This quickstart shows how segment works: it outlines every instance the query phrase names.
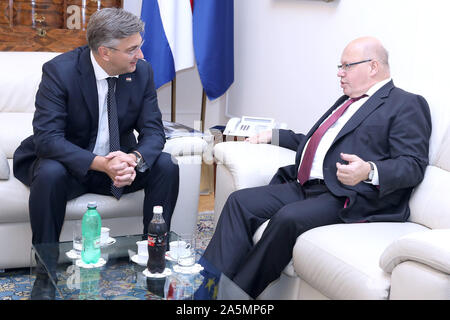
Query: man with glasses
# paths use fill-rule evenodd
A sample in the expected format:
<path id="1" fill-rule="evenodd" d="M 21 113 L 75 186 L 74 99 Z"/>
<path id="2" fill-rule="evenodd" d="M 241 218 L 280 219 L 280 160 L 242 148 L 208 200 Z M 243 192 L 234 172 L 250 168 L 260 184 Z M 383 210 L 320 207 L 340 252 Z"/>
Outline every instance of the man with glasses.
<path id="1" fill-rule="evenodd" d="M 395 87 L 390 75 L 387 51 L 377 39 L 371 37 L 357 38 L 347 45 L 343 51 L 337 75 L 344 93 L 319 120 L 306 135 L 295 133 L 289 130 L 272 130 L 247 139 L 252 143 L 272 143 L 297 151 L 295 164 L 279 169 L 268 186 L 238 190 L 230 195 L 219 218 L 215 233 L 200 262 L 204 265 L 206 278 L 215 278 L 221 272 L 252 298 L 256 298 L 268 284 L 278 278 L 292 257 L 292 251 L 298 236 L 309 229 L 330 224 L 382 221 L 406 221 L 409 215 L 408 201 L 413 188 L 421 182 L 427 164 L 431 123 L 429 108 L 425 98 Z M 252 237 L 258 227 L 270 218 L 270 222 L 258 243 L 253 246 Z"/>
<path id="2" fill-rule="evenodd" d="M 14 175 L 30 188 L 29 209 L 33 244 L 58 241 L 64 220 L 67 201 L 89 192 L 113 196 L 118 199 L 124 194 L 144 189 L 145 193 L 143 208 L 143 232 L 147 234 L 147 228 L 153 214 L 152 209 L 156 204 L 164 207 L 164 218 L 169 228 L 178 193 L 179 181 L 179 168 L 168 153 L 162 152 L 165 142 L 165 137 L 153 79 L 152 67 L 145 61 L 141 50 L 144 24 L 138 17 L 122 9 L 107 8 L 96 12 L 91 16 L 87 29 L 88 45 L 60 55 L 44 64 L 42 79 L 36 97 L 33 125 L 34 134 L 22 142 L 14 156 Z M 52 293 L 40 292 L 39 298 L 52 298 Z M 136 141 L 134 130 L 139 134 Z M 37 281 L 47 281 L 38 277 Z"/>

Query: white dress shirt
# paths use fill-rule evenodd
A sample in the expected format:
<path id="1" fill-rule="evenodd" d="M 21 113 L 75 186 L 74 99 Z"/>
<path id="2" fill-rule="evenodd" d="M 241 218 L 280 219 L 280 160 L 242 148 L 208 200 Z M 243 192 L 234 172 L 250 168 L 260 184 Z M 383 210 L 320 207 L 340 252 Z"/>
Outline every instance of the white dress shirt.
<path id="1" fill-rule="evenodd" d="M 367 97 L 362 98 L 352 103 L 339 119 L 328 129 L 322 137 L 317 148 L 313 161 L 309 180 L 310 179 L 323 179 L 323 164 L 325 156 L 338 134 L 347 122 L 366 101 L 384 85 L 391 80 L 390 78 L 379 82 L 372 86 L 366 93 Z M 379 180 L 378 173 L 376 165 L 374 163 L 374 175 L 371 183 L 374 185 L 379 185 Z M 302 156 L 302 160 L 307 147 L 306 144 Z M 329 115 L 331 116 L 338 108 L 337 108 Z M 370 161 L 370 159 L 362 159 L 365 161 Z M 309 145 L 309 139 L 307 143 Z"/>
<path id="2" fill-rule="evenodd" d="M 94 71 L 95 74 L 98 96 L 99 116 L 98 121 L 98 128 L 97 137 L 93 153 L 97 155 L 104 156 L 110 152 L 109 139 L 108 110 L 107 112 L 107 100 L 108 84 L 106 79 L 110 77 L 104 69 L 98 64 L 93 55 L 91 50 L 90 56 Z"/>

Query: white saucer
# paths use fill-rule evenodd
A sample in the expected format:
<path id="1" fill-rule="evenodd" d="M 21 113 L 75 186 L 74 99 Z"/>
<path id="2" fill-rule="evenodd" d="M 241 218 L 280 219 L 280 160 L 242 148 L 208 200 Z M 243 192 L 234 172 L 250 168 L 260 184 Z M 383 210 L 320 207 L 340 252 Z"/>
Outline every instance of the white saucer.
<path id="1" fill-rule="evenodd" d="M 79 253 L 73 249 L 71 250 L 67 252 L 66 251 L 66 256 L 71 259 L 77 259 L 81 258 L 81 252 Z"/>
<path id="2" fill-rule="evenodd" d="M 173 257 L 170 250 L 166 252 L 165 255 L 166 260 L 173 261 L 173 262 L 177 262 L 177 258 Z"/>
<path id="3" fill-rule="evenodd" d="M 132 256 L 131 259 L 133 262 L 139 264 L 137 265 L 145 266 L 147 265 L 147 261 L 143 262 L 142 260 L 139 260 L 139 255 L 136 254 Z M 148 257 L 147 258 L 148 260 Z"/>
<path id="4" fill-rule="evenodd" d="M 157 278 L 162 278 L 168 276 L 172 274 L 172 272 L 169 268 L 165 268 L 164 272 L 160 273 L 151 273 L 147 268 L 142 272 L 146 277 Z"/>
<path id="5" fill-rule="evenodd" d="M 189 274 L 194 274 L 198 273 L 205 268 L 198 263 L 190 267 L 182 267 L 178 265 L 176 265 L 173 267 L 174 271 L 178 273 Z"/>
<path id="6" fill-rule="evenodd" d="M 102 266 L 106 264 L 106 260 L 100 257 L 97 263 L 93 264 L 87 264 L 82 261 L 82 259 L 80 259 L 76 260 L 76 265 L 82 268 L 97 268 Z"/>
<path id="7" fill-rule="evenodd" d="M 100 247 L 105 247 L 113 244 L 117 241 L 116 240 L 115 238 L 109 237 L 106 242 L 100 245 Z"/>

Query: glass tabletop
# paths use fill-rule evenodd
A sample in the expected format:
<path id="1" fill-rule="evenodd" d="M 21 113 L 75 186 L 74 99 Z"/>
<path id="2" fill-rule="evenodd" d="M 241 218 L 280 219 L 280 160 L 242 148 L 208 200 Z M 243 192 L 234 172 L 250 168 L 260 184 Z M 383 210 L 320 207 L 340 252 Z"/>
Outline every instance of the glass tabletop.
<path id="1" fill-rule="evenodd" d="M 147 269 L 145 264 L 141 265 L 134 259 L 137 252 L 137 246 L 136 242 L 145 239 L 142 235 L 131 235 L 129 236 L 118 236 L 101 248 L 101 257 L 104 261 L 103 265 L 98 267 L 86 268 L 80 265 L 81 259 L 70 255 L 73 245 L 72 241 L 66 242 L 38 244 L 32 246 L 32 253 L 45 267 L 47 273 L 56 291 L 56 299 L 69 299 L 73 300 L 86 299 L 92 300 L 115 299 L 125 300 L 130 299 L 144 300 L 163 299 L 192 299 L 194 291 L 201 285 L 203 278 L 199 272 L 193 273 L 180 273 L 173 269 L 177 263 L 166 254 L 166 270 L 165 275 L 158 278 L 146 276 Z M 178 240 L 178 235 L 170 231 L 168 242 Z M 31 272 L 35 273 L 32 267 Z"/>

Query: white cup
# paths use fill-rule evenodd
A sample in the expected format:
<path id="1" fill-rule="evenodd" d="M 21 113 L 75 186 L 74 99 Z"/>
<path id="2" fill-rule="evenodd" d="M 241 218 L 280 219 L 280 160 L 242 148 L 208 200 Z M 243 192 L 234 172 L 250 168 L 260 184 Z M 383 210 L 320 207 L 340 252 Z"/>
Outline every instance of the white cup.
<path id="1" fill-rule="evenodd" d="M 146 263 L 148 259 L 148 241 L 146 240 L 141 240 L 143 241 L 138 241 L 136 242 L 138 249 L 138 256 L 137 258 L 140 263 Z"/>
<path id="2" fill-rule="evenodd" d="M 108 242 L 110 229 L 106 227 L 101 227 L 101 237 L 100 242 L 101 240 L 101 245 L 105 245 Z"/>
<path id="3" fill-rule="evenodd" d="M 170 255 L 173 259 L 177 259 L 178 258 L 178 254 L 180 249 L 178 248 L 184 248 L 186 247 L 186 243 L 185 241 L 175 240 L 177 241 L 172 241 L 169 243 Z"/>

